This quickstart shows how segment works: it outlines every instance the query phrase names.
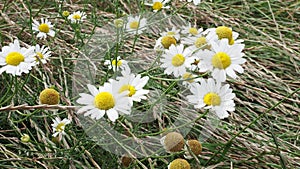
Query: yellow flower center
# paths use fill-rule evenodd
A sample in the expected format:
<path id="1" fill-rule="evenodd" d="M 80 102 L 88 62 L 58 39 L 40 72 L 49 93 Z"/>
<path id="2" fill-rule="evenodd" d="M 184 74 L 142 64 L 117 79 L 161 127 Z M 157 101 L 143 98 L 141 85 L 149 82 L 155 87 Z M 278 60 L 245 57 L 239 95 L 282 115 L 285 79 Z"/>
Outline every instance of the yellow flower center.
<path id="1" fill-rule="evenodd" d="M 6 63 L 9 65 L 17 66 L 22 62 L 23 62 L 25 58 L 21 53 L 17 52 L 10 52 L 6 57 Z"/>
<path id="2" fill-rule="evenodd" d="M 136 90 L 134 86 L 130 85 L 124 85 L 120 88 L 119 93 L 121 93 L 128 90 L 129 92 L 128 96 L 130 97 L 136 93 Z"/>
<path id="3" fill-rule="evenodd" d="M 131 29 L 138 29 L 139 25 L 139 22 L 137 21 L 132 21 L 129 26 Z"/>
<path id="4" fill-rule="evenodd" d="M 37 52 L 36 55 L 36 57 L 39 57 L 41 59 L 45 58 L 44 57 L 42 53 L 41 52 Z"/>
<path id="5" fill-rule="evenodd" d="M 81 18 L 81 15 L 77 14 L 74 14 L 73 17 L 73 19 L 78 20 L 82 19 Z"/>
<path id="6" fill-rule="evenodd" d="M 160 2 L 154 2 L 153 7 L 152 5 L 153 10 L 160 10 L 163 6 L 164 5 Z"/>
<path id="7" fill-rule="evenodd" d="M 212 105 L 213 106 L 217 106 L 221 104 L 221 99 L 219 95 L 213 92 L 210 92 L 206 94 L 203 99 L 204 103 L 210 106 Z"/>
<path id="8" fill-rule="evenodd" d="M 166 33 L 168 34 L 166 35 L 174 36 L 175 34 L 175 32 L 171 31 Z"/>
<path id="9" fill-rule="evenodd" d="M 185 61 L 185 57 L 181 54 L 176 54 L 172 59 L 172 65 L 176 67 L 181 66 Z"/>
<path id="10" fill-rule="evenodd" d="M 200 48 L 205 47 L 203 46 L 207 44 L 206 38 L 204 37 L 200 37 L 198 38 L 197 38 L 195 42 L 195 46 L 198 48 Z"/>
<path id="11" fill-rule="evenodd" d="M 186 160 L 182 159 L 177 159 L 173 161 L 170 163 L 169 169 L 190 169 L 190 165 Z"/>
<path id="12" fill-rule="evenodd" d="M 189 30 L 189 33 L 193 35 L 197 35 L 198 34 L 198 30 L 195 28 L 191 27 Z"/>
<path id="13" fill-rule="evenodd" d="M 60 96 L 58 92 L 54 89 L 52 89 L 46 88 L 48 89 L 44 89 L 40 94 L 39 99 L 41 103 L 42 104 L 55 105 L 59 103 Z"/>
<path id="14" fill-rule="evenodd" d="M 60 132 L 64 131 L 65 125 L 65 123 L 61 122 L 56 126 L 55 130 L 56 128 L 56 131 Z"/>
<path id="15" fill-rule="evenodd" d="M 188 72 L 187 72 L 185 73 L 184 73 L 182 77 L 183 77 L 184 80 L 186 80 L 190 83 L 194 82 L 193 76 L 194 75 Z"/>
<path id="16" fill-rule="evenodd" d="M 229 28 L 225 26 L 220 26 L 216 28 L 216 34 L 217 34 L 219 39 L 227 38 L 230 45 L 234 44 L 234 38 L 233 40 L 232 30 Z"/>
<path id="17" fill-rule="evenodd" d="M 116 60 L 113 60 L 112 63 L 113 67 L 114 66 L 118 65 L 116 66 L 119 67 L 122 65 L 122 61 L 120 60 L 119 59 L 116 63 Z"/>
<path id="18" fill-rule="evenodd" d="M 47 24 L 43 23 L 39 25 L 39 30 L 40 32 L 49 33 L 50 28 L 49 27 Z"/>
<path id="19" fill-rule="evenodd" d="M 62 15 L 65 17 L 68 17 L 70 13 L 67 11 L 63 11 Z"/>
<path id="20" fill-rule="evenodd" d="M 161 39 L 161 43 L 165 49 L 168 49 L 172 44 L 175 45 L 176 45 L 176 39 L 172 36 L 165 36 Z"/>
<path id="21" fill-rule="evenodd" d="M 114 107 L 115 106 L 115 102 L 114 98 L 112 94 L 108 92 L 100 92 L 100 93 L 96 95 L 94 99 L 94 103 L 95 107 L 99 108 L 101 110 L 108 110 Z"/>
<path id="22" fill-rule="evenodd" d="M 222 69 L 226 69 L 227 67 L 231 65 L 231 59 L 229 55 L 223 52 L 219 52 L 215 54 L 212 58 L 212 65 L 216 68 Z"/>

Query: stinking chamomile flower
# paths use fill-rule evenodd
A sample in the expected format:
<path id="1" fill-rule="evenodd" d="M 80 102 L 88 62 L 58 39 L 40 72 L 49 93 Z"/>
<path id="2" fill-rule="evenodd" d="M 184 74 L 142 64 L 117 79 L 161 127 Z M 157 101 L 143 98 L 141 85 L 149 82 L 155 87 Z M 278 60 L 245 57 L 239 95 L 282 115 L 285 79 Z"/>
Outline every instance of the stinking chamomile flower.
<path id="1" fill-rule="evenodd" d="M 162 144 L 166 151 L 167 152 L 171 153 L 176 152 L 178 152 L 182 150 L 184 146 L 184 139 L 182 135 L 180 133 L 176 132 L 171 132 L 169 133 L 165 136 L 160 139 L 161 144 Z"/>
<path id="2" fill-rule="evenodd" d="M 201 0 L 181 0 L 179 1 L 183 1 L 192 2 L 193 1 L 194 5 L 199 5 L 201 2 Z"/>
<path id="3" fill-rule="evenodd" d="M 166 35 L 167 36 L 163 36 L 156 40 L 156 45 L 155 43 L 154 49 L 157 51 L 161 51 L 165 49 L 170 49 L 168 48 L 172 45 L 176 45 L 177 43 L 176 38 L 174 36 Z"/>
<path id="4" fill-rule="evenodd" d="M 237 78 L 235 71 L 239 73 L 243 73 L 244 70 L 241 65 L 242 64 L 246 62 L 246 59 L 242 58 L 245 54 L 241 51 L 244 49 L 244 44 L 237 44 L 229 45 L 227 39 L 223 39 L 218 42 L 219 43 L 212 42 L 212 51 L 199 51 L 199 53 L 198 54 L 202 56 L 202 59 L 200 63 L 200 72 L 204 72 L 208 70 L 213 72 L 212 73 L 212 77 L 218 81 L 222 82 L 226 81 L 226 75 L 227 75 L 235 79 Z"/>
<path id="5" fill-rule="evenodd" d="M 68 19 L 73 23 L 79 23 L 83 21 L 85 18 L 86 20 L 86 13 L 85 12 L 77 11 L 75 12 L 73 12 L 70 16 L 69 14 Z"/>
<path id="6" fill-rule="evenodd" d="M 191 159 L 194 157 L 190 154 L 192 153 L 196 156 L 200 155 L 202 151 L 202 144 L 197 140 L 188 140 L 186 143 L 185 148 L 184 146 L 185 153 L 184 157 L 187 159 Z"/>
<path id="7" fill-rule="evenodd" d="M 164 72 L 165 73 L 169 75 L 173 73 L 175 77 L 178 77 L 183 75 L 186 71 L 186 58 L 190 56 L 191 52 L 190 50 L 184 48 L 183 44 L 181 44 L 177 46 L 171 45 L 169 49 L 166 49 L 164 55 L 163 53 L 161 61 L 162 63 L 161 67 L 163 68 L 166 68 Z"/>
<path id="8" fill-rule="evenodd" d="M 146 28 L 147 20 L 144 18 L 140 18 L 140 16 L 134 16 L 136 17 L 129 16 L 128 19 L 126 26 L 126 28 L 127 32 L 128 32 L 132 34 L 141 34 Z"/>
<path id="9" fill-rule="evenodd" d="M 211 49 L 211 45 L 209 40 L 205 36 L 203 33 L 199 33 L 199 35 L 197 36 L 190 36 L 183 38 L 182 39 L 182 44 L 183 44 L 187 45 L 189 50 L 194 51 L 192 52 L 199 50 L 205 50 L 205 49 L 209 50 Z"/>
<path id="10" fill-rule="evenodd" d="M 54 105 L 58 104 L 60 100 L 60 96 L 59 91 L 58 93 L 55 89 L 49 88 L 44 89 L 40 94 L 39 97 L 40 104 L 43 104 Z"/>
<path id="11" fill-rule="evenodd" d="M 125 60 L 121 59 L 121 58 L 119 55 L 115 61 L 115 59 L 111 60 L 113 61 L 107 60 L 104 61 L 104 65 L 107 65 L 109 69 L 113 69 L 114 73 L 116 71 L 122 70 L 121 71 L 126 69 L 130 69 L 128 65 L 128 62 Z"/>
<path id="12" fill-rule="evenodd" d="M 148 83 L 149 77 L 147 76 L 143 77 L 142 78 L 140 74 L 136 75 L 132 73 L 124 71 L 122 71 L 122 75 L 124 76 L 118 77 L 117 76 L 117 80 L 111 80 L 112 86 L 120 92 L 118 93 L 121 93 L 125 91 L 127 91 L 128 94 L 127 95 L 129 98 L 131 105 L 133 105 L 133 101 L 139 102 L 143 99 L 147 99 L 147 97 L 145 95 L 149 93 L 149 90 L 146 90 L 142 88 Z"/>
<path id="13" fill-rule="evenodd" d="M 5 46 L 3 47 L 1 52 L 0 53 L 0 66 L 2 66 L 0 69 L 0 73 L 1 75 L 4 71 L 5 72 L 14 76 L 16 75 L 19 76 L 23 73 L 29 73 L 29 69 L 30 71 L 34 65 L 35 67 L 34 47 L 25 48 L 20 46 L 19 42 L 16 38 L 13 43 L 10 43 L 9 46 Z"/>
<path id="14" fill-rule="evenodd" d="M 99 87 L 99 89 L 98 90 L 95 86 L 88 84 L 87 86 L 91 94 L 81 93 L 80 92 L 80 97 L 76 102 L 85 106 L 81 107 L 77 112 L 79 114 L 84 112 L 84 116 L 88 116 L 90 115 L 92 119 L 96 119 L 97 120 L 101 118 L 106 114 L 111 121 L 114 122 L 119 116 L 119 114 L 130 114 L 131 108 L 130 102 L 128 96 L 129 92 L 125 92 L 119 93 L 119 90 L 115 89 L 110 83 L 104 83 L 104 85 Z"/>
<path id="15" fill-rule="evenodd" d="M 35 47 L 36 58 L 36 62 L 39 62 L 39 59 L 43 64 L 47 63 L 47 61 L 51 55 L 51 52 L 48 47 L 44 46 L 44 44 L 41 48 L 39 44 L 38 43 Z"/>
<path id="16" fill-rule="evenodd" d="M 61 121 L 59 117 L 57 117 L 51 121 L 53 121 L 53 125 L 52 123 L 51 125 L 53 129 L 53 135 L 51 136 L 56 137 L 60 134 L 63 135 L 66 135 L 65 130 L 66 125 L 71 123 L 71 121 L 65 118 L 62 120 Z"/>
<path id="17" fill-rule="evenodd" d="M 179 158 L 174 160 L 168 165 L 168 169 L 189 169 L 191 168 L 189 162 L 188 162 L 184 159 Z"/>
<path id="18" fill-rule="evenodd" d="M 185 80 L 181 83 L 185 86 L 190 87 L 190 85 L 193 85 L 191 84 L 195 83 L 199 81 L 199 78 L 196 78 L 197 76 L 189 72 L 187 72 L 182 75 L 182 79 Z"/>
<path id="19" fill-rule="evenodd" d="M 209 39 L 211 41 L 217 41 L 223 39 L 228 39 L 228 43 L 231 45 L 236 44 L 240 44 L 244 41 L 241 39 L 237 39 L 239 35 L 237 32 L 232 31 L 232 29 L 228 27 L 224 26 L 220 26 L 216 28 L 210 28 L 206 30 L 205 29 L 205 33 L 207 33 L 207 39 Z"/>
<path id="20" fill-rule="evenodd" d="M 187 96 L 187 100 L 192 104 L 193 104 L 195 108 L 199 109 L 203 108 L 211 110 L 214 113 L 221 119 L 227 118 L 229 116 L 228 111 L 232 111 L 231 112 L 235 110 L 235 105 L 234 101 L 235 95 L 230 87 L 228 83 L 222 86 L 220 82 L 215 82 L 215 80 L 211 78 L 207 80 L 201 79 L 200 82 L 201 84 L 196 83 L 191 86 L 190 90 L 192 94 Z"/>
<path id="21" fill-rule="evenodd" d="M 48 22 L 48 19 L 41 18 L 41 23 L 37 22 L 39 21 L 33 20 L 32 27 L 33 31 L 38 32 L 37 37 L 38 38 L 45 39 L 47 36 L 48 35 L 52 37 L 54 37 L 55 33 L 52 29 L 53 29 L 54 25 L 53 26 L 49 20 Z"/>
<path id="22" fill-rule="evenodd" d="M 166 6 L 167 3 L 171 1 L 169 0 L 153 0 L 152 3 L 145 3 L 145 5 L 150 6 L 152 6 L 153 12 L 156 12 L 162 9 L 169 9 L 170 7 L 171 6 Z"/>
<path id="23" fill-rule="evenodd" d="M 178 42 L 180 39 L 180 29 L 176 29 L 176 27 L 172 27 L 171 31 L 170 29 L 169 31 L 168 27 L 166 31 L 161 33 L 161 36 L 164 36 L 162 37 L 167 36 L 173 36 Z"/>
<path id="24" fill-rule="evenodd" d="M 185 34 L 189 36 L 196 36 L 201 35 L 199 34 L 203 32 L 203 28 L 201 28 L 197 29 L 196 25 L 195 27 L 191 26 L 191 23 L 189 23 L 188 26 L 183 26 L 183 28 L 181 32 L 183 34 Z"/>

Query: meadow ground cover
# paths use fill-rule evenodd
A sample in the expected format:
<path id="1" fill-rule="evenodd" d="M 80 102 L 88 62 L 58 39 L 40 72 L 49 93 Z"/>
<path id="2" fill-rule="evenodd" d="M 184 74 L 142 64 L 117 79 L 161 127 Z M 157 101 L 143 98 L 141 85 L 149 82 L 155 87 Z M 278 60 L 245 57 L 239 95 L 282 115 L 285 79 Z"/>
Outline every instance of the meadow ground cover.
<path id="1" fill-rule="evenodd" d="M 0 6 L 0 125 L 0 168 L 150 168 L 154 169 L 225 168 L 300 168 L 300 149 L 299 68 L 300 2 L 291 0 L 283 1 L 242 1 L 156 0 L 70 1 L 1 1 Z"/>

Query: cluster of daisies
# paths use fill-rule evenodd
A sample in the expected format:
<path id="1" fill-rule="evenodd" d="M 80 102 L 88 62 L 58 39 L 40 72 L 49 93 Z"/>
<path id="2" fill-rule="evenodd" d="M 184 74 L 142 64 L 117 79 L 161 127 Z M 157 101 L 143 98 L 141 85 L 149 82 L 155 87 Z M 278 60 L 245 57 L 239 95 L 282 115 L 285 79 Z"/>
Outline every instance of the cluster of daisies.
<path id="1" fill-rule="evenodd" d="M 243 51 L 245 46 L 242 39 L 238 39 L 239 34 L 228 27 L 224 26 L 220 26 L 204 30 L 190 24 L 183 26 L 180 30 L 175 27 L 160 33 L 161 36 L 157 39 L 154 48 L 160 55 L 160 67 L 164 69 L 165 74 L 174 76 L 174 77 L 182 80 L 184 86 L 189 87 L 191 94 L 187 96 L 187 100 L 196 108 L 199 109 L 203 108 L 216 114 L 221 119 L 228 117 L 230 112 L 235 111 L 235 104 L 233 100 L 235 96 L 229 84 L 226 84 L 227 77 L 235 79 L 238 77 L 237 73 L 243 73 L 244 69 L 241 65 L 246 62 Z M 126 33 L 137 34 L 141 34 L 147 30 L 147 19 L 140 16 L 129 16 L 124 27 Z M 123 20 L 115 20 L 115 27 L 122 27 Z M 208 76 L 208 79 L 200 78 L 203 76 Z"/>
<path id="2" fill-rule="evenodd" d="M 168 4 L 172 1 L 170 0 L 152 0 L 151 4 L 150 2 L 146 2 L 145 5 L 150 6 L 152 7 L 153 11 L 153 12 L 157 12 L 163 9 L 168 9 L 171 7 Z M 194 5 L 199 5 L 201 1 L 202 0 L 181 0 L 179 1 L 190 2 L 194 1 L 193 2 Z"/>
<path id="3" fill-rule="evenodd" d="M 181 29 L 172 28 L 160 33 L 161 37 L 156 40 L 155 49 L 161 56 L 160 60 L 161 64 L 160 67 L 164 69 L 165 74 L 174 76 L 176 78 L 182 79 L 184 85 L 190 89 L 191 94 L 187 96 L 187 100 L 198 109 L 204 108 L 213 112 L 221 119 L 228 117 L 230 112 L 235 110 L 235 104 L 233 100 L 235 96 L 229 84 L 225 84 L 228 77 L 235 79 L 237 78 L 236 72 L 243 73 L 244 69 L 241 65 L 246 62 L 243 51 L 244 47 L 243 40 L 237 39 L 239 35 L 230 28 L 225 26 L 221 26 L 204 30 L 195 26 L 189 24 Z M 208 76 L 208 79 L 200 78 L 203 76 Z"/>

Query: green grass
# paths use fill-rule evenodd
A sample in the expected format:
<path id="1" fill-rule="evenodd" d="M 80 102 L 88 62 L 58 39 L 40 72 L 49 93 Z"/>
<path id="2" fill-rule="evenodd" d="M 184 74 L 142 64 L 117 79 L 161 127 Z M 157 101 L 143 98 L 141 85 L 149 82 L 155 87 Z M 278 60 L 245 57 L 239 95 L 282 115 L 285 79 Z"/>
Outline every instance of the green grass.
<path id="1" fill-rule="evenodd" d="M 88 136 L 81 123 L 87 122 L 77 115 L 73 106 L 78 96 L 72 87 L 73 82 L 85 85 L 84 81 L 72 77 L 77 62 L 82 63 L 89 63 L 80 53 L 85 51 L 85 44 L 92 45 L 96 43 L 93 35 L 115 19 L 121 17 L 123 13 L 134 14 L 151 9 L 147 7 L 141 7 L 137 1 L 122 0 L 106 1 L 90 1 L 84 0 L 61 6 L 58 2 L 52 1 L 4 1 L 0 6 L 0 36 L 1 48 L 17 37 L 20 41 L 22 46 L 39 44 L 46 44 L 51 48 L 52 54 L 50 62 L 44 66 L 38 66 L 29 73 L 18 77 L 14 77 L 5 73 L 0 75 L 0 168 L 118 168 L 120 159 L 119 155 L 106 150 L 111 140 L 104 140 L 101 144 Z M 183 3 L 172 1 L 173 7 L 179 9 L 175 14 L 204 28 L 209 28 L 222 25 L 232 27 L 234 31 L 240 33 L 240 38 L 245 40 L 245 51 L 247 62 L 243 65 L 245 72 L 236 80 L 227 80 L 236 95 L 236 110 L 228 119 L 217 121 L 216 128 L 207 126 L 205 119 L 214 117 L 207 116 L 196 120 L 186 132 L 184 126 L 177 129 L 186 134 L 185 138 L 198 139 L 204 130 L 209 133 L 208 138 L 203 140 L 203 152 L 198 159 L 188 160 L 194 168 L 300 168 L 300 146 L 299 129 L 300 117 L 299 78 L 300 52 L 299 48 L 300 24 L 300 2 L 295 0 L 277 1 L 240 1 L 232 0 L 224 1 L 218 0 L 211 2 L 207 0 L 196 7 L 190 4 L 183 7 Z M 185 116 L 178 118 L 181 106 L 185 108 L 197 118 L 205 113 L 192 110 L 182 98 L 179 86 L 168 80 L 173 77 L 163 75 L 163 71 L 154 66 L 152 73 L 136 68 L 145 74 L 149 74 L 153 77 L 146 87 L 150 89 L 156 89 L 164 93 L 162 100 L 168 100 L 167 104 L 153 111 L 160 118 L 148 123 L 133 123 L 121 117 L 113 128 L 119 132 L 132 137 L 159 136 L 165 130 L 171 129 L 177 118 L 180 124 L 190 125 L 185 123 L 190 120 L 191 116 Z M 38 101 L 39 93 L 44 89 L 46 84 L 53 86 L 61 93 L 61 102 L 56 114 L 46 106 L 30 110 L 25 107 L 4 109 L 8 105 L 16 106 L 26 104 L 33 107 L 39 105 Z M 183 158 L 183 152 L 175 154 L 164 154 L 160 149 L 158 154 L 153 153 L 146 157 L 136 159 L 129 168 L 146 168 L 165 169 L 172 160 L 179 157 Z M 31 29 L 31 19 L 36 19 L 48 17 L 55 24 L 56 32 L 55 38 L 49 38 L 45 41 L 37 40 Z M 61 142 L 56 143 L 52 141 L 51 119 L 55 118 L 58 114 L 61 118 L 68 117 L 73 120 L 66 130 L 68 134 Z M 135 53 L 144 57 L 143 52 L 152 50 L 156 38 L 160 35 L 141 35 L 135 45 Z M 82 10 L 87 13 L 87 19 L 78 27 L 72 25 L 60 15 L 63 10 L 73 11 Z M 111 74 L 103 65 L 99 64 L 95 84 L 103 84 Z M 123 56 L 137 58 L 131 53 L 134 40 L 125 40 L 119 51 Z M 30 143 L 21 143 L 20 138 L 22 133 L 28 133 L 31 139 Z M 110 51 L 103 50 L 99 53 L 106 53 L 106 58 L 114 55 L 109 52 L 114 52 L 115 47 Z M 154 57 L 153 53 L 149 52 L 150 60 Z M 165 25 L 154 25 L 154 27 L 162 27 Z M 150 103 L 156 102 L 156 97 Z"/>

